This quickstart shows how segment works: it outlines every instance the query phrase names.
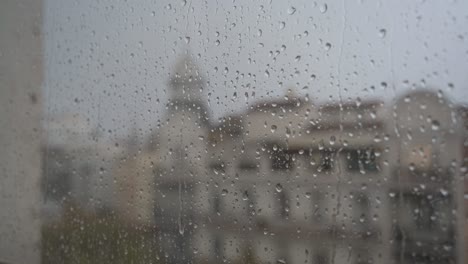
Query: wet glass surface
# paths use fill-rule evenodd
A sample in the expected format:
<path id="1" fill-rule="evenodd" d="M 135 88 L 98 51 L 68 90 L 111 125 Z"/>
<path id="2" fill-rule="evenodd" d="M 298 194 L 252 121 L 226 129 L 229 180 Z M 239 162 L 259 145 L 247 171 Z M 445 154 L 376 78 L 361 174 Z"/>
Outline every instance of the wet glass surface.
<path id="1" fill-rule="evenodd" d="M 0 263 L 416 263 L 464 263 L 466 247 L 465 183 L 468 157 L 468 96 L 466 70 L 468 66 L 468 5 L 460 1 L 441 2 L 373 1 L 169 1 L 7 1 L 0 4 L 0 149 Z"/>

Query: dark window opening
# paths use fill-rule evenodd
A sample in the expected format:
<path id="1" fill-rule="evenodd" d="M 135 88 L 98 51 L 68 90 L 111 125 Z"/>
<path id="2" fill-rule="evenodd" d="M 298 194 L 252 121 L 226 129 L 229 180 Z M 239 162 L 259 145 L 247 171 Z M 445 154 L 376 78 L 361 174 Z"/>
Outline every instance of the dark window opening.
<path id="1" fill-rule="evenodd" d="M 283 150 L 279 150 L 272 153 L 272 169 L 276 171 L 280 171 L 289 170 L 293 169 L 294 165 L 293 158 L 293 154 L 289 152 Z"/>
<path id="2" fill-rule="evenodd" d="M 249 171 L 256 170 L 258 168 L 258 164 L 256 162 L 247 160 L 242 160 L 239 164 L 239 169 L 245 171 Z"/>
<path id="3" fill-rule="evenodd" d="M 219 173 L 223 174 L 225 173 L 225 169 L 226 167 L 224 162 L 214 162 L 210 164 L 210 167 L 212 171 L 216 174 L 221 174 Z"/>
<path id="4" fill-rule="evenodd" d="M 321 152 L 322 157 L 318 168 L 318 172 L 328 172 L 333 170 L 334 166 L 334 158 L 335 154 L 333 151 L 327 150 L 325 150 Z"/>
<path id="5" fill-rule="evenodd" d="M 361 172 L 374 172 L 378 170 L 376 155 L 374 150 L 370 149 L 359 149 L 357 150 L 349 150 L 346 155 L 347 165 L 347 170 L 354 172 L 360 171 Z"/>
<path id="6" fill-rule="evenodd" d="M 320 253 L 316 253 L 314 257 L 314 261 L 311 263 L 318 264 L 327 264 L 329 263 L 329 259 L 326 253 L 324 252 L 318 252 Z"/>

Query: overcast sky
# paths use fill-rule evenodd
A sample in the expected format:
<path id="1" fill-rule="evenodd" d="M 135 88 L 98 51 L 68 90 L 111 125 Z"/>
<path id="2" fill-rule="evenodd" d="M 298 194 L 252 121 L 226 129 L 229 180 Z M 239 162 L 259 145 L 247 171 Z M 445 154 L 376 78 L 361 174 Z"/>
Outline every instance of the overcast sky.
<path id="1" fill-rule="evenodd" d="M 48 116 L 69 112 L 78 113 L 93 126 L 100 124 L 104 131 L 111 130 L 113 135 L 123 135 L 135 124 L 146 132 L 163 116 L 168 96 L 167 81 L 178 58 L 189 49 L 208 82 L 204 94 L 215 118 L 234 112 L 238 112 L 256 100 L 281 97 L 290 86 L 302 95 L 308 94 L 312 100 L 322 102 L 339 100 L 340 93 L 343 101 L 370 98 L 390 100 L 403 91 L 415 86 L 426 86 L 441 90 L 452 99 L 460 103 L 468 101 L 468 5 L 466 1 L 330 1 L 326 2 L 269 0 L 213 1 L 146 1 L 45 0 L 45 66 L 46 76 L 44 85 L 45 107 Z"/>

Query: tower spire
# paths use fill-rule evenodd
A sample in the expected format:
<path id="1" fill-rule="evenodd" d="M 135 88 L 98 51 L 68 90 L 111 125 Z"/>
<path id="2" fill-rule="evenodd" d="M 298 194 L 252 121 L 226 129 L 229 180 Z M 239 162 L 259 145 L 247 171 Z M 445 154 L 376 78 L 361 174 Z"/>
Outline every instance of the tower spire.
<path id="1" fill-rule="evenodd" d="M 200 114 L 199 117 L 204 123 L 208 121 L 207 116 L 207 109 L 205 104 L 205 100 L 203 96 L 203 91 L 205 83 L 205 79 L 198 66 L 193 60 L 193 55 L 192 57 L 188 51 L 183 56 L 179 58 L 173 69 L 173 73 L 169 81 L 169 83 L 171 94 L 170 104 L 174 111 L 177 109 Z"/>

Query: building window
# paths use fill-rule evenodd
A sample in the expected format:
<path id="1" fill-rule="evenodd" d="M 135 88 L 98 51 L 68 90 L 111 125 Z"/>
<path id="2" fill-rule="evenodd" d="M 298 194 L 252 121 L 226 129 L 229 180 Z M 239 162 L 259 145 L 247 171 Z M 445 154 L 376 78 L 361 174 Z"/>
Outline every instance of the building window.
<path id="1" fill-rule="evenodd" d="M 238 168 L 242 171 L 252 171 L 257 170 L 259 166 L 258 163 L 255 162 L 250 160 L 240 160 Z"/>
<path id="2" fill-rule="evenodd" d="M 369 223 L 370 207 L 370 201 L 366 193 L 360 192 L 358 192 L 353 194 L 354 201 L 353 208 L 354 214 L 354 222 L 360 226 L 367 226 L 371 223 Z"/>
<path id="3" fill-rule="evenodd" d="M 311 263 L 318 264 L 326 264 L 330 263 L 329 260 L 329 258 L 326 252 L 322 251 L 320 251 L 315 254 L 313 258 L 315 260 Z"/>
<path id="4" fill-rule="evenodd" d="M 216 162 L 212 162 L 210 165 L 211 171 L 217 175 L 220 174 L 224 174 L 226 169 L 226 166 L 224 162 L 220 161 Z"/>
<path id="5" fill-rule="evenodd" d="M 373 149 L 354 149 L 352 150 L 348 150 L 346 154 L 346 162 L 348 171 L 355 172 L 374 172 L 378 170 L 377 160 L 375 152 Z"/>
<path id="6" fill-rule="evenodd" d="M 289 217 L 289 199 L 288 194 L 284 191 L 286 190 L 282 190 L 282 191 L 278 193 L 278 204 L 279 214 L 281 218 L 285 219 Z"/>
<path id="7" fill-rule="evenodd" d="M 317 170 L 319 172 L 328 172 L 332 171 L 334 167 L 335 157 L 335 152 L 330 150 L 323 150 L 321 153 L 321 158 L 320 163 Z"/>
<path id="8" fill-rule="evenodd" d="M 277 150 L 272 153 L 271 161 L 272 163 L 272 170 L 277 171 L 281 171 L 292 170 L 294 167 L 293 156 L 292 152 L 287 151 L 283 150 Z"/>

